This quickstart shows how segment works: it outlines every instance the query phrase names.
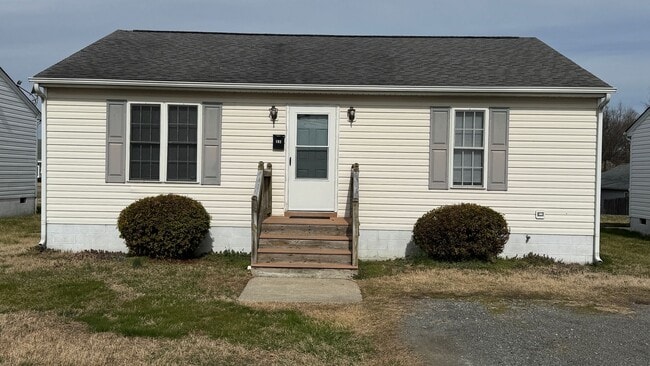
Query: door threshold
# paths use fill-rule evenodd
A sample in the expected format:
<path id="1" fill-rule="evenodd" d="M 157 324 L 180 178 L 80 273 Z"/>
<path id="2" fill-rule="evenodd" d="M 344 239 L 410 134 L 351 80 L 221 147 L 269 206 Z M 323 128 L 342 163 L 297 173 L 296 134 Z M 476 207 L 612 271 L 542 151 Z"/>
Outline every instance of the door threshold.
<path id="1" fill-rule="evenodd" d="M 292 218 L 299 218 L 320 219 L 328 219 L 337 218 L 337 212 L 311 211 L 286 211 L 284 214 L 285 217 Z"/>

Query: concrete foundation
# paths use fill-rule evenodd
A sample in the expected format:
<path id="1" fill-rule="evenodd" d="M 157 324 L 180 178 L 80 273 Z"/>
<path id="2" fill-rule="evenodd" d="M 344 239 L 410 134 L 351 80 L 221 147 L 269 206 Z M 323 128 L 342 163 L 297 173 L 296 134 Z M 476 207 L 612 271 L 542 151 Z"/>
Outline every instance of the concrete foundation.
<path id="1" fill-rule="evenodd" d="M 630 229 L 645 235 L 650 235 L 650 218 L 630 217 Z"/>
<path id="2" fill-rule="evenodd" d="M 566 263 L 574 263 L 587 264 L 593 261 L 593 236 L 565 235 L 546 235 L 513 233 L 502 254 L 503 257 L 521 257 L 529 253 L 544 255 Z M 69 251 L 100 250 L 116 252 L 127 252 L 127 248 L 114 225 L 86 225 L 64 224 L 48 224 L 47 243 L 47 248 Z M 359 258 L 363 260 L 379 260 L 401 258 L 418 253 L 419 249 L 414 244 L 411 239 L 412 231 L 368 230 L 360 230 L 359 247 Z M 250 228 L 232 227 L 212 227 L 208 236 L 200 248 L 200 252 L 213 252 L 232 251 L 250 253 Z M 284 273 L 271 273 L 275 276 L 284 276 Z"/>
<path id="3" fill-rule="evenodd" d="M 35 197 L 26 197 L 23 198 L 0 199 L 0 217 L 7 217 L 18 216 L 31 215 L 35 213 Z"/>

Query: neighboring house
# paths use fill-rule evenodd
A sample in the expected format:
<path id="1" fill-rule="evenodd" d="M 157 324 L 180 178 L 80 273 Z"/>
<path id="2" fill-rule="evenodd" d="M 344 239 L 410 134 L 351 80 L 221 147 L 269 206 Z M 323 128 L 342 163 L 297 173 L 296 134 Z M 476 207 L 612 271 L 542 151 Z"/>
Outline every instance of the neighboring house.
<path id="1" fill-rule="evenodd" d="M 630 141 L 630 171 L 629 206 L 630 225 L 631 229 L 645 234 L 650 235 L 650 108 L 649 106 L 625 132 L 627 137 Z"/>
<path id="2" fill-rule="evenodd" d="M 621 164 L 602 173 L 601 180 L 601 214 L 628 215 L 628 201 L 630 178 L 630 164 Z"/>
<path id="3" fill-rule="evenodd" d="M 40 114 L 39 110 L 29 98 L 25 95 L 4 70 L 0 67 L 0 217 L 34 214 L 36 206 L 36 183 L 37 165 L 36 161 L 37 149 L 37 135 L 36 131 Z"/>
<path id="4" fill-rule="evenodd" d="M 254 265 L 274 267 L 266 257 L 306 254 L 301 260 L 284 259 L 288 266 L 301 267 L 315 256 L 327 254 L 353 255 L 340 260 L 354 269 L 357 257 L 371 259 L 402 257 L 411 250 L 412 226 L 421 215 L 438 206 L 467 202 L 489 206 L 504 214 L 512 232 L 503 255 L 520 256 L 533 252 L 570 262 L 589 263 L 599 260 L 600 160 L 602 109 L 615 89 L 535 38 L 501 37 L 418 37 L 274 35 L 120 30 L 111 34 L 36 75 L 33 80 L 44 101 L 43 239 L 49 248 L 68 250 L 127 250 L 115 226 L 121 209 L 141 197 L 171 192 L 190 196 L 202 202 L 212 217 L 211 240 L 212 250 L 252 251 Z M 262 198 L 261 210 L 272 207 L 260 229 L 251 199 L 258 174 L 258 161 L 273 164 L 257 181 L 266 188 L 264 174 L 272 180 L 272 199 Z M 332 227 L 288 238 L 284 230 L 319 224 Z M 292 241 L 300 248 L 289 254 L 262 245 Z M 330 248 L 316 250 L 304 247 L 316 240 L 329 240 Z M 358 207 L 357 198 L 351 165 L 359 163 Z M 352 221 L 352 228 L 336 228 Z"/>

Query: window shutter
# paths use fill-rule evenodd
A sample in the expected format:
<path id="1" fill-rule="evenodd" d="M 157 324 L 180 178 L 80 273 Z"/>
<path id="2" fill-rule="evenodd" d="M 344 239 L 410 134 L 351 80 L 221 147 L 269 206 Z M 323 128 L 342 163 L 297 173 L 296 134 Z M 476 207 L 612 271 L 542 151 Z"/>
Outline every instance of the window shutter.
<path id="1" fill-rule="evenodd" d="M 488 150 L 488 176 L 487 189 L 493 191 L 507 191 L 508 151 L 509 109 L 495 108 L 490 110 L 490 126 Z"/>
<path id="2" fill-rule="evenodd" d="M 445 190 L 449 188 L 448 181 L 449 143 L 449 139 L 450 107 L 433 107 L 431 111 L 430 136 L 429 167 L 429 189 L 434 189 Z"/>
<path id="3" fill-rule="evenodd" d="M 202 179 L 202 184 L 207 185 L 220 185 L 221 181 L 221 132 L 222 110 L 222 105 L 213 103 L 203 103 L 203 134 Z"/>
<path id="4" fill-rule="evenodd" d="M 106 160 L 106 183 L 125 183 L 126 150 L 126 110 L 127 106 L 126 101 L 109 100 L 107 103 L 107 121 Z"/>

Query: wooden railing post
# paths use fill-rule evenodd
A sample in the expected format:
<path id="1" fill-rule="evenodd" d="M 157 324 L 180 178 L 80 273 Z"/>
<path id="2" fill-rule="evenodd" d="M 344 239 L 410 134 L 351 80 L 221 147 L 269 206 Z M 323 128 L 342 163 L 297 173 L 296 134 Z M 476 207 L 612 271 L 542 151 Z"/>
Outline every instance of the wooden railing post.
<path id="1" fill-rule="evenodd" d="M 352 266 L 358 266 L 358 252 L 359 230 L 359 164 L 355 162 L 352 166 L 351 177 L 351 187 L 352 192 L 351 197 L 351 205 L 352 227 Z"/>
<path id="2" fill-rule="evenodd" d="M 264 209 L 262 205 L 264 198 L 261 196 L 264 190 L 264 164 L 261 160 L 258 164 L 258 169 L 255 183 L 254 192 L 251 198 L 251 264 L 257 264 L 257 254 L 259 243 L 260 231 L 264 213 Z"/>
<path id="3" fill-rule="evenodd" d="M 266 190 L 265 191 L 267 202 L 266 206 L 267 210 L 266 215 L 271 217 L 272 213 L 272 165 L 271 163 L 267 163 L 267 168 L 265 172 L 265 176 L 266 180 L 265 185 Z"/>

